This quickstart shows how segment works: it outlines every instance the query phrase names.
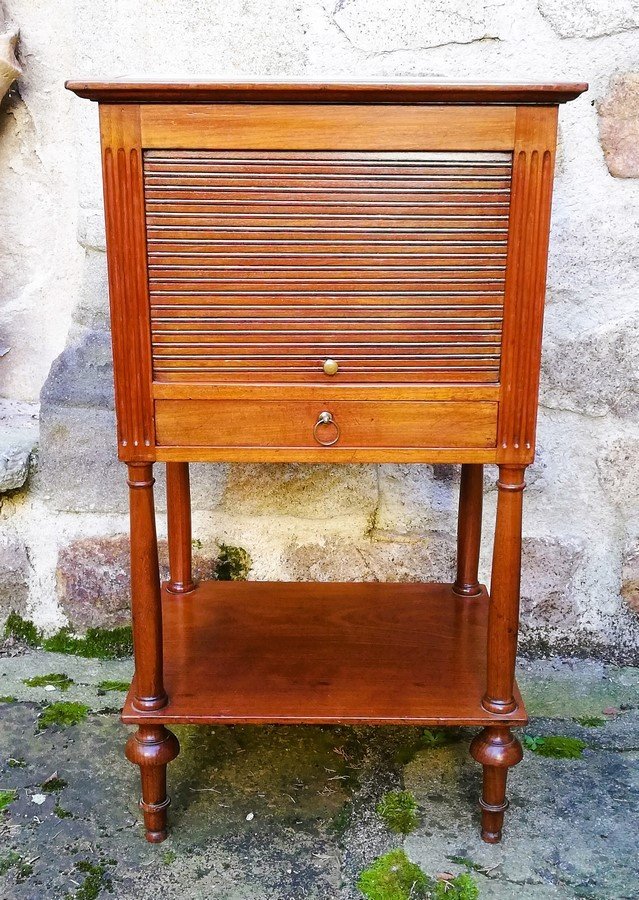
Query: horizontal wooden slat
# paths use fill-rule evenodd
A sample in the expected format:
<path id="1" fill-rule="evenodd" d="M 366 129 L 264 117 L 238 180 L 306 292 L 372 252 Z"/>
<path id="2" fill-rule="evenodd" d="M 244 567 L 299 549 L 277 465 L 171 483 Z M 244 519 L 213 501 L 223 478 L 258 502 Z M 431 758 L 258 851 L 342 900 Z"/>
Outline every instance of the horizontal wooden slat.
<path id="1" fill-rule="evenodd" d="M 311 400 L 323 403 L 333 400 L 347 399 L 356 400 L 400 400 L 404 401 L 419 400 L 446 400 L 472 402 L 483 400 L 499 401 L 500 386 L 490 385 L 387 385 L 380 384 L 368 385 L 334 385 L 330 383 L 319 385 L 284 385 L 257 383 L 253 384 L 169 383 L 155 382 L 151 390 L 155 399 L 179 399 L 276 400 L 280 401 L 297 400 Z"/>
<path id="2" fill-rule="evenodd" d="M 198 246 L 220 246 L 241 244 L 246 249 L 254 247 L 278 247 L 282 245 L 309 246 L 329 246 L 333 249 L 375 245 L 383 248 L 412 246 L 424 248 L 460 246 L 507 247 L 507 236 L 503 230 L 478 232 L 472 229 L 452 233 L 448 230 L 417 228 L 412 230 L 392 228 L 373 230 L 363 227 L 350 229 L 346 236 L 343 229 L 319 228 L 310 233 L 302 230 L 292 230 L 284 225 L 267 229 L 245 227 L 241 229 L 225 228 L 218 225 L 211 227 L 204 223 L 187 227 L 178 227 L 174 224 L 166 225 L 151 225 L 147 222 L 148 245 L 179 240 L 183 247 L 195 242 Z"/>
<path id="3" fill-rule="evenodd" d="M 482 369 L 470 367 L 463 369 L 442 368 L 419 369 L 396 368 L 349 370 L 348 375 L 342 373 L 330 378 L 334 386 L 362 386 L 374 384 L 393 385 L 465 385 L 470 384 L 493 385 L 498 383 L 499 369 Z M 212 384 L 216 383 L 241 385 L 250 384 L 277 385 L 315 385 L 328 380 L 319 369 L 298 370 L 278 369 L 269 371 L 245 368 L 223 371 L 201 367 L 197 369 L 165 369 L 156 371 L 155 378 L 156 383 L 175 384 Z"/>
<path id="4" fill-rule="evenodd" d="M 292 105 L 265 104 L 140 105 L 140 121 L 143 146 L 147 148 L 185 148 L 254 150 L 320 150 L 324 148 L 356 150 L 397 150 L 488 151 L 511 150 L 514 144 L 515 108 L 505 106 L 459 107 L 399 105 L 395 106 L 346 106 L 304 103 Z"/>
<path id="5" fill-rule="evenodd" d="M 466 330 L 427 331 L 413 329 L 402 331 L 385 328 L 375 330 L 349 329 L 347 335 L 337 331 L 333 332 L 319 328 L 314 330 L 293 328 L 282 331 L 260 329 L 250 333 L 233 330 L 199 330 L 195 332 L 153 330 L 153 341 L 159 353 L 166 347 L 237 347 L 236 334 L 243 333 L 243 348 L 247 350 L 254 346 L 265 349 L 282 345 L 288 348 L 315 346 L 324 346 L 326 350 L 335 347 L 370 347 L 403 344 L 426 346 L 453 343 L 463 346 L 488 343 L 499 346 L 500 331 Z"/>
<path id="6" fill-rule="evenodd" d="M 184 305 L 179 297 L 176 304 L 155 303 L 152 309 L 152 322 L 159 321 L 172 323 L 177 327 L 188 327 L 194 322 L 218 323 L 221 328 L 226 323 L 243 323 L 250 320 L 250 324 L 276 322 L 280 319 L 286 320 L 286 327 L 293 323 L 299 326 L 318 326 L 335 321 L 343 328 L 345 324 L 352 324 L 355 328 L 359 322 L 401 323 L 406 320 L 435 327 L 439 324 L 455 325 L 458 319 L 460 326 L 468 320 L 481 319 L 488 321 L 498 321 L 501 317 L 501 304 L 463 305 L 452 305 L 446 300 L 427 305 L 421 300 L 416 303 L 404 302 L 392 305 L 368 303 L 364 297 L 358 305 L 351 301 L 338 305 L 320 304 L 312 298 L 305 304 L 304 315 L 300 316 L 299 304 L 295 302 L 279 304 L 261 303 L 250 305 L 242 302 L 240 310 L 235 305 L 226 303 Z M 180 316 L 176 317 L 173 310 L 173 305 L 180 306 Z"/>
<path id="7" fill-rule="evenodd" d="M 473 253 L 444 254 L 440 248 L 439 255 L 424 255 L 416 260 L 407 254 L 373 253 L 342 253 L 330 255 L 323 253 L 311 255 L 303 253 L 282 255 L 274 252 L 269 255 L 235 253 L 231 255 L 220 255 L 207 250 L 201 252 L 179 249 L 175 250 L 149 250 L 149 271 L 154 272 L 160 269 L 187 267 L 191 270 L 210 270 L 237 269 L 243 273 L 249 272 L 253 269 L 275 271 L 279 269 L 336 268 L 344 267 L 347 272 L 355 273 L 382 268 L 390 270 L 415 269 L 421 271 L 445 269 L 467 271 L 490 269 L 501 272 L 505 271 L 506 256 L 497 254 L 475 260 Z"/>

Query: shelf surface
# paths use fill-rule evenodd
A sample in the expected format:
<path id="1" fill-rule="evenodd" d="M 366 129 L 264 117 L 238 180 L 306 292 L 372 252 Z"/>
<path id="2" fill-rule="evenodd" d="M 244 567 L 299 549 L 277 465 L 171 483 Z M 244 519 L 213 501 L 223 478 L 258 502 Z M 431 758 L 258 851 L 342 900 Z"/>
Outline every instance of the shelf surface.
<path id="1" fill-rule="evenodd" d="M 164 649 L 164 680 L 170 703 L 161 710 L 140 714 L 132 707 L 133 685 L 121 716 L 125 723 L 258 724 L 348 724 L 483 725 L 498 722 L 520 725 L 528 721 L 518 689 L 515 695 L 519 706 L 512 714 L 496 715 L 484 711 L 480 702 L 485 688 L 487 593 L 475 598 L 460 598 L 445 584 L 204 582 L 191 594 L 180 596 L 163 593 Z"/>

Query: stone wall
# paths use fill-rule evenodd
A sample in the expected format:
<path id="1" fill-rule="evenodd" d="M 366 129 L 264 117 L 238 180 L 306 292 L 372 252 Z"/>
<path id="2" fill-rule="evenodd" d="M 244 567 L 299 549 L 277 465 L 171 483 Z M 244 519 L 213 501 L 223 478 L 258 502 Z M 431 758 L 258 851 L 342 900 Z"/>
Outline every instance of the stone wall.
<path id="1" fill-rule="evenodd" d="M 408 77 L 489 80 L 588 80 L 591 92 L 561 110 L 560 147 L 553 218 L 538 459 L 530 471 L 526 504 L 523 596 L 523 647 L 533 653 L 558 651 L 637 661 L 639 557 L 639 157 L 639 5 L 625 0 L 493 0 L 482 4 L 465 0 L 157 0 L 5 0 L 5 23 L 20 26 L 19 58 L 24 73 L 0 110 L 0 207 L 3 217 L 0 257 L 0 346 L 11 348 L 1 360 L 7 478 L 1 511 L 0 606 L 19 610 L 47 630 L 69 622 L 75 627 L 120 622 L 127 597 L 125 471 L 116 463 L 96 107 L 63 91 L 65 76 L 112 76 L 124 73 L 337 78 Z M 194 475 L 194 530 L 202 572 L 213 567 L 221 543 L 244 548 L 251 557 L 250 578 L 407 580 L 450 577 L 453 564 L 457 475 L 450 466 L 233 466 L 196 467 Z M 494 471 L 487 471 L 483 577 L 488 578 L 494 503 Z M 40 447 L 29 457 L 40 389 Z"/>

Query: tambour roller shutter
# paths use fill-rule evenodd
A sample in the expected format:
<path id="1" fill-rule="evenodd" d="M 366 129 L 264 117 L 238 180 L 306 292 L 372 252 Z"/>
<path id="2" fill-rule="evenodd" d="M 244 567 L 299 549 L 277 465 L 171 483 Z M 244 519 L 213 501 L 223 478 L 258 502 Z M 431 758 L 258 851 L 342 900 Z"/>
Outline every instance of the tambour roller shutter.
<path id="1" fill-rule="evenodd" d="M 512 160 L 510 153 L 390 152 L 268 152 L 155 150 L 144 152 L 144 175 L 151 306 L 154 378 L 159 381 L 331 383 L 339 382 L 498 383 Z M 327 357 L 338 361 L 339 372 L 330 379 L 321 368 Z"/>

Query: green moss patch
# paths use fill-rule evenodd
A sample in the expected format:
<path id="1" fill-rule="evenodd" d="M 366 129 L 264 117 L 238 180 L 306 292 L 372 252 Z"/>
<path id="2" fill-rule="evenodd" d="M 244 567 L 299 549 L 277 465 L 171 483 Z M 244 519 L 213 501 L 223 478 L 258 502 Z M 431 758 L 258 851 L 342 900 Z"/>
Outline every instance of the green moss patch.
<path id="1" fill-rule="evenodd" d="M 67 727 L 78 724 L 86 718 L 89 711 L 89 707 L 82 703 L 66 701 L 59 701 L 48 706 L 44 709 L 39 719 L 39 728 L 42 729 L 55 725 L 62 727 Z"/>
<path id="2" fill-rule="evenodd" d="M 22 618 L 17 612 L 11 612 L 6 621 L 4 631 L 5 638 L 12 638 L 21 643 L 34 647 L 40 645 L 41 634 L 36 627 L 33 622 Z"/>
<path id="3" fill-rule="evenodd" d="M 422 734 L 420 743 L 423 749 L 434 748 L 454 743 L 460 739 L 460 733 L 458 728 L 434 728 L 432 729 L 424 729 Z"/>
<path id="4" fill-rule="evenodd" d="M 9 852 L 0 856 L 0 876 L 5 874 L 12 868 L 21 862 L 22 858 L 16 851 L 10 851 Z"/>
<path id="5" fill-rule="evenodd" d="M 64 789 L 68 785 L 67 781 L 57 776 L 57 772 L 40 785 L 42 792 L 47 793 L 57 793 Z"/>
<path id="6" fill-rule="evenodd" d="M 380 857 L 361 873 L 357 883 L 358 888 L 368 900 L 418 900 L 429 897 L 428 890 L 432 883 L 419 866 L 410 861 L 403 850 L 396 849 Z"/>
<path id="7" fill-rule="evenodd" d="M 7 853 L 0 856 L 0 876 L 7 874 L 11 870 L 15 870 L 18 883 L 31 875 L 33 871 L 33 867 L 31 863 L 25 860 L 18 852 L 12 850 Z"/>
<path id="8" fill-rule="evenodd" d="M 12 757 L 8 758 L 7 763 L 10 768 L 22 768 L 26 767 L 26 760 L 22 758 L 17 758 Z"/>
<path id="9" fill-rule="evenodd" d="M 246 580 L 252 564 L 251 558 L 248 552 L 242 548 L 224 544 L 220 544 L 219 549 L 219 554 L 216 566 L 216 576 L 217 580 L 231 581 L 240 580 Z"/>
<path id="10" fill-rule="evenodd" d="M 560 736 L 551 736 L 547 737 L 523 735 L 523 744 L 525 748 L 543 757 L 561 759 L 577 759 L 581 757 L 583 752 L 587 745 L 579 739 L 575 738 Z"/>
<path id="11" fill-rule="evenodd" d="M 337 838 L 342 838 L 346 833 L 352 822 L 353 810 L 353 803 L 348 799 L 332 818 L 330 824 L 330 829 Z"/>
<path id="12" fill-rule="evenodd" d="M 472 876 L 466 872 L 457 876 L 447 873 L 440 875 L 434 879 L 425 874 L 421 868 L 409 860 L 403 850 L 396 849 L 379 858 L 361 874 L 358 880 L 358 888 L 368 900 L 478 900 L 479 890 Z"/>
<path id="13" fill-rule="evenodd" d="M 70 626 L 63 628 L 50 637 L 44 638 L 33 622 L 24 619 L 14 612 L 9 615 L 5 625 L 4 634 L 5 638 L 10 638 L 33 647 L 41 647 L 47 651 L 79 656 L 87 658 L 116 659 L 132 656 L 133 650 L 132 630 L 130 626 L 124 626 L 112 629 L 89 628 L 84 636 L 75 634 Z M 74 682 L 68 681 L 67 687 Z M 40 686 L 34 683 L 29 686 Z M 43 678 L 52 676 L 37 676 Z"/>
<path id="14" fill-rule="evenodd" d="M 57 802 L 53 810 L 54 814 L 60 819 L 73 818 L 73 814 L 69 811 L 65 809 Z"/>
<path id="15" fill-rule="evenodd" d="M 23 680 L 24 684 L 30 687 L 43 687 L 51 685 L 62 691 L 67 691 L 70 686 L 74 684 L 73 679 L 62 673 L 52 673 L 47 675 L 42 675 Z"/>
<path id="16" fill-rule="evenodd" d="M 582 717 L 575 718 L 575 722 L 584 727 L 600 727 L 606 724 L 606 720 L 604 718 L 596 716 L 584 716 Z"/>
<path id="17" fill-rule="evenodd" d="M 94 864 L 88 861 L 81 861 L 76 863 L 75 867 L 77 871 L 85 875 L 84 881 L 76 891 L 72 894 L 67 894 L 64 900 L 96 900 L 104 889 L 110 893 L 113 889 L 112 881 L 108 874 L 108 866 L 111 862 Z"/>
<path id="18" fill-rule="evenodd" d="M 17 796 L 17 791 L 13 789 L 9 790 L 0 790 L 0 812 L 6 809 L 12 802 L 16 800 Z"/>
<path id="19" fill-rule="evenodd" d="M 470 874 L 463 873 L 453 878 L 441 878 L 437 880 L 431 896 L 436 900 L 476 900 L 479 896 L 479 890 L 477 885 Z"/>
<path id="20" fill-rule="evenodd" d="M 133 651 L 132 630 L 130 626 L 124 626 L 112 629 L 89 628 L 85 636 L 75 635 L 70 628 L 61 629 L 57 634 L 45 639 L 42 643 L 43 648 L 51 652 L 56 652 L 88 658 L 113 659 L 131 656 Z"/>
<path id="21" fill-rule="evenodd" d="M 407 835 L 419 825 L 418 806 L 412 793 L 408 791 L 393 791 L 384 795 L 376 807 L 377 813 L 391 831 L 400 834 Z"/>
<path id="22" fill-rule="evenodd" d="M 405 739 L 395 752 L 395 763 L 400 766 L 406 766 L 414 759 L 417 754 L 425 750 L 432 750 L 458 742 L 464 734 L 460 728 L 450 727 L 451 728 L 411 729 L 412 734 Z"/>
<path id="23" fill-rule="evenodd" d="M 9 695 L 2 695 L 4 696 L 0 696 L 0 703 L 13 703 L 17 701 L 17 700 L 18 699 L 13 696 Z"/>
<path id="24" fill-rule="evenodd" d="M 131 683 L 127 681 L 109 680 L 104 680 L 99 683 L 98 689 L 104 691 L 111 691 L 128 692 Z"/>

